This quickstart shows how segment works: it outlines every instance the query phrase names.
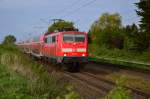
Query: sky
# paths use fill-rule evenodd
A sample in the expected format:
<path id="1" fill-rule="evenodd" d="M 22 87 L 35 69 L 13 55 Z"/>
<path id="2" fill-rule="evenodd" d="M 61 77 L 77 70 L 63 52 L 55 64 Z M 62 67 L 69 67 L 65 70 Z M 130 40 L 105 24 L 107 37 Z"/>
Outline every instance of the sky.
<path id="1" fill-rule="evenodd" d="M 0 42 L 3 41 L 4 37 L 9 34 L 14 35 L 17 39 L 18 41 L 22 41 L 33 37 L 41 34 L 45 32 L 50 24 L 53 22 L 49 20 L 59 18 L 66 20 L 74 22 L 76 27 L 81 31 L 88 31 L 93 22 L 99 18 L 102 14 L 106 12 L 113 13 L 118 12 L 122 17 L 122 24 L 125 25 L 129 25 L 133 23 L 139 24 L 140 17 L 138 16 L 137 15 L 135 11 L 137 8 L 134 3 L 136 3 L 140 1 L 138 0 L 0 0 Z"/>

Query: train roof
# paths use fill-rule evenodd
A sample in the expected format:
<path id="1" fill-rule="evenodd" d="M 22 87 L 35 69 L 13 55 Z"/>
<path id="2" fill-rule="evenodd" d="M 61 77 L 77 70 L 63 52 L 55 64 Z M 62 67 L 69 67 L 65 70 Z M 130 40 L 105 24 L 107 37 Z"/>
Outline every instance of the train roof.
<path id="1" fill-rule="evenodd" d="M 58 32 L 54 32 L 48 33 L 50 32 L 45 33 L 45 35 L 55 34 L 62 33 L 84 33 L 86 32 L 74 31 L 60 31 Z"/>

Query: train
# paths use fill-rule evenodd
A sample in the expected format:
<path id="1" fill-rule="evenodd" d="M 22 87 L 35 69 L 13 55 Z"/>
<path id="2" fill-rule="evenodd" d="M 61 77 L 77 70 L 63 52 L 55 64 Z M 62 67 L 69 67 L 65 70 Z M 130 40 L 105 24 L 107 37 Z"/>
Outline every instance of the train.
<path id="1" fill-rule="evenodd" d="M 81 67 L 85 66 L 85 65 L 88 61 L 88 35 L 86 32 L 72 31 L 59 31 L 50 33 L 49 32 L 45 33 L 44 34 L 33 38 L 25 42 L 20 43 L 16 44 L 22 49 L 22 51 L 34 57 L 48 61 L 53 62 L 51 63 L 61 64 L 60 67 L 63 64 L 67 64 L 67 69 L 71 71 L 79 71 Z"/>

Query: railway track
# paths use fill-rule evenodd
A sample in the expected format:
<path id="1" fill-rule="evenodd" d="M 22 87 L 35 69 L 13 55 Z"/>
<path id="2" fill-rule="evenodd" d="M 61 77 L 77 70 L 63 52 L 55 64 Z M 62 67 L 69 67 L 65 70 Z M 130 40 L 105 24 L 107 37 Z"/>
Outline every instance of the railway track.
<path id="1" fill-rule="evenodd" d="M 103 82 L 104 81 L 96 80 L 95 78 L 85 75 L 81 73 L 72 74 L 70 73 L 65 73 L 65 76 L 67 76 L 72 79 L 77 80 L 83 83 L 85 83 L 85 84 L 98 92 L 102 93 L 100 94 L 105 94 L 113 88 L 114 87 L 108 84 Z"/>
<path id="2" fill-rule="evenodd" d="M 66 80 L 67 77 L 69 82 L 74 84 L 76 87 L 76 88 L 79 92 L 80 93 L 86 98 L 84 99 L 101 99 L 99 98 L 103 97 L 108 94 L 108 92 L 112 90 L 116 85 L 114 82 L 104 79 L 103 75 L 97 75 L 88 71 L 83 71 L 76 73 L 72 73 L 60 70 L 61 71 L 57 70 L 59 74 L 60 72 Z M 150 99 L 150 94 L 148 93 L 142 92 L 141 90 L 125 86 L 123 86 L 127 89 L 131 90 L 132 92 L 132 99 Z M 49 65 L 47 69 L 51 68 Z M 44 64 L 46 65 L 48 64 L 42 63 L 44 66 Z M 48 70 L 48 72 L 52 72 L 50 71 Z M 40 63 L 41 65 L 41 62 Z"/>
<path id="3" fill-rule="evenodd" d="M 147 79 L 150 79 L 149 75 L 150 77 L 150 71 L 148 70 L 146 70 L 138 68 L 134 67 L 136 68 L 129 67 L 124 65 L 114 64 L 103 62 L 99 62 L 90 60 L 89 63 L 91 65 L 97 65 L 97 67 L 107 70 L 111 70 L 107 72 L 116 71 L 128 71 L 126 72 L 130 73 L 143 77 Z"/>
<path id="4" fill-rule="evenodd" d="M 129 87 L 125 86 L 123 86 L 123 87 L 132 91 L 135 99 L 139 99 L 136 97 L 143 97 L 145 99 L 149 99 L 150 98 L 150 94 L 148 93 L 142 92 L 141 90 Z M 85 72 L 84 73 L 84 74 L 97 79 L 109 84 L 113 86 L 115 86 L 117 85 L 113 82 L 105 79 L 101 76 L 97 76 L 91 73 Z"/>
<path id="5" fill-rule="evenodd" d="M 67 77 L 69 77 L 69 79 L 73 79 L 75 81 L 79 82 L 83 85 L 85 85 L 92 90 L 96 92 L 94 93 L 99 93 L 102 97 L 108 94 L 109 91 L 113 89 L 116 85 L 116 84 L 103 78 L 98 76 L 98 78 L 96 75 L 86 72 L 76 73 L 74 74 L 70 73 L 66 73 L 65 71 L 64 75 Z M 127 89 L 131 90 L 132 92 L 132 99 L 150 99 L 150 94 L 146 93 L 143 92 L 137 89 L 129 87 L 123 86 Z"/>

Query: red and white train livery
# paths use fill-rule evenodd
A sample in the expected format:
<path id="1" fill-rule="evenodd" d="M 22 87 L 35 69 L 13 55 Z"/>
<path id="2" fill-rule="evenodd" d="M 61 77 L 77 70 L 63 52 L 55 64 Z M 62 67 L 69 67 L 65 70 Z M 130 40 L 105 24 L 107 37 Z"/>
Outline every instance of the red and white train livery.
<path id="1" fill-rule="evenodd" d="M 83 32 L 73 31 L 62 31 L 58 32 L 50 33 L 45 33 L 45 34 L 38 37 L 36 37 L 25 43 L 18 44 L 18 46 L 22 48 L 25 52 L 30 54 L 35 57 L 41 58 L 42 59 L 46 59 L 52 61 L 56 63 L 75 63 L 76 65 L 81 63 L 85 63 L 87 62 L 88 52 L 88 40 L 87 33 Z"/>

